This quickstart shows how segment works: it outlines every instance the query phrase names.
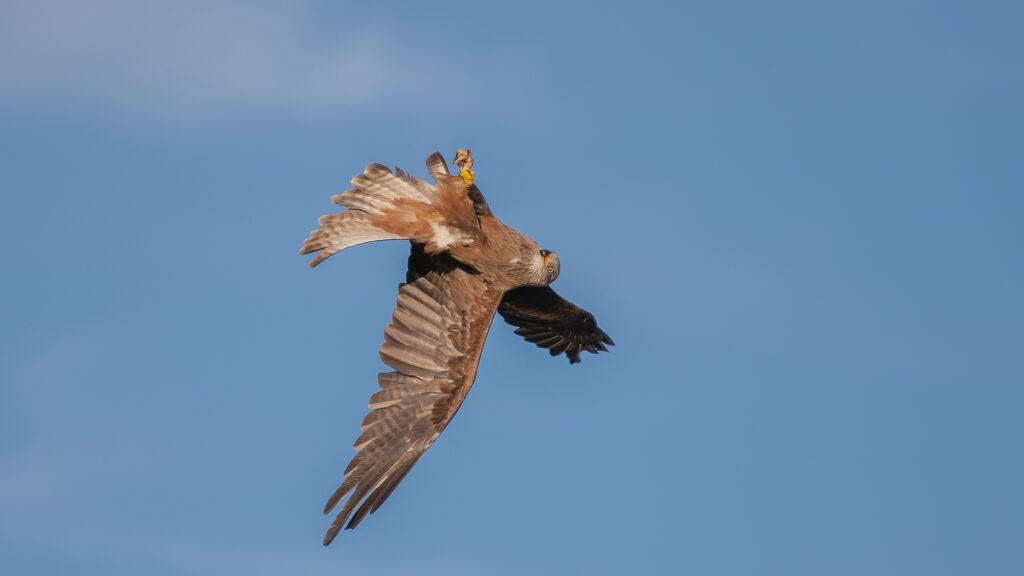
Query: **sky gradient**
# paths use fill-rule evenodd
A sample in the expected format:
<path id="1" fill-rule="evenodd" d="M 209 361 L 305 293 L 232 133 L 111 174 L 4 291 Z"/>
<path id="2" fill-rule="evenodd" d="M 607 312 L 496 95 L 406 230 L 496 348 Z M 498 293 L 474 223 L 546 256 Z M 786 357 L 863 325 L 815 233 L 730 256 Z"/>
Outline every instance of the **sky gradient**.
<path id="1" fill-rule="evenodd" d="M 404 574 L 1011 575 L 1024 573 L 1024 420 L 1024 269 L 1023 10 L 1014 2 L 864 2 L 842 7 L 814 2 L 646 3 L 584 7 L 525 1 L 497 8 L 474 4 L 141 2 L 9 2 L 0 7 L 0 258 L 0 566 L 6 575 Z M 404 243 L 378 243 L 344 252 L 310 272 L 297 248 L 331 200 L 368 161 L 396 165 L 423 177 L 426 154 L 473 147 L 478 182 L 497 216 L 560 255 L 563 271 L 554 288 L 595 315 L 618 346 L 575 367 L 527 344 L 498 319 L 485 348 L 476 386 L 451 426 L 378 512 L 324 550 L 322 505 L 340 480 L 381 365 L 377 355 L 409 251 Z"/>

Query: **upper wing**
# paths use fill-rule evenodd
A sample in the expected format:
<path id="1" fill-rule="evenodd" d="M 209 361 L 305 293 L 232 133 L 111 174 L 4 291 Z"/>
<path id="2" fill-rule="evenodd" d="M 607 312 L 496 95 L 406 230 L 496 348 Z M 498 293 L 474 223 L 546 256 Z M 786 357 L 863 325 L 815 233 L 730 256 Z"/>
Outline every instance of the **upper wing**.
<path id="1" fill-rule="evenodd" d="M 328 501 L 325 510 L 326 515 L 351 491 L 350 495 L 325 535 L 324 544 L 329 544 L 343 526 L 350 529 L 358 525 L 365 516 L 378 508 L 447 425 L 459 408 L 473 383 L 482 348 L 501 296 L 486 285 L 481 278 L 446 255 L 429 256 L 420 245 L 413 244 L 406 283 L 401 286 L 392 321 L 385 331 L 385 341 L 379 352 L 382 360 L 396 371 L 379 374 L 378 381 L 381 389 L 370 398 L 370 411 L 363 421 L 361 434 L 353 446 L 358 452 L 347 467 L 344 480 Z"/>
<path id="2" fill-rule="evenodd" d="M 549 287 L 522 287 L 507 292 L 499 305 L 499 311 L 507 323 L 517 327 L 514 333 L 524 336 L 526 340 L 548 349 L 553 357 L 564 352 L 572 363 L 580 362 L 580 352 L 584 350 L 593 353 L 607 350 L 604 344 L 615 345 L 610 337 L 598 327 L 593 315 L 562 298 Z"/>

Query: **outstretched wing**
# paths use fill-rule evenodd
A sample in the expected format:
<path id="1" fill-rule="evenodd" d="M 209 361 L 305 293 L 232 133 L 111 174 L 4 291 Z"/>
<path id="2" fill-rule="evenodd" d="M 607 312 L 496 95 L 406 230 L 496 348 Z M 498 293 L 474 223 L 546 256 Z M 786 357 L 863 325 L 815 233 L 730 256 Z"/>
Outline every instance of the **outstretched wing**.
<path id="1" fill-rule="evenodd" d="M 385 331 L 385 341 L 379 352 L 382 360 L 396 371 L 379 374 L 378 381 L 381 389 L 370 398 L 370 411 L 362 422 L 362 433 L 353 445 L 358 453 L 346 468 L 344 481 L 326 503 L 326 515 L 344 498 L 348 498 L 324 537 L 324 545 L 330 544 L 342 527 L 352 529 L 382 504 L 455 415 L 473 383 L 483 345 L 501 297 L 476 274 L 445 255 L 428 255 L 420 245 L 413 243 L 406 283 L 401 286 L 392 321 Z"/>
<path id="2" fill-rule="evenodd" d="M 572 363 L 580 362 L 581 350 L 593 353 L 607 350 L 605 345 L 615 345 L 610 337 L 598 327 L 593 315 L 562 298 L 549 287 L 522 287 L 510 291 L 504 295 L 499 307 L 499 311 L 507 323 L 517 327 L 515 333 L 540 347 L 548 348 L 552 357 L 564 352 Z"/>

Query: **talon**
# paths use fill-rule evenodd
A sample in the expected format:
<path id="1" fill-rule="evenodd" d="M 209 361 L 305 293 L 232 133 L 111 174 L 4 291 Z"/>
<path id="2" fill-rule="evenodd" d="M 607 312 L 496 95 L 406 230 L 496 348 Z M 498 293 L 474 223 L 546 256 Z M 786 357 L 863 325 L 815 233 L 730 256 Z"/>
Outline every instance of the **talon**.
<path id="1" fill-rule="evenodd" d="M 475 178 L 475 174 L 472 170 L 473 162 L 472 154 L 470 149 L 463 150 L 459 149 L 453 162 L 459 169 L 459 174 L 462 178 L 467 186 L 468 187 L 473 185 Z"/>

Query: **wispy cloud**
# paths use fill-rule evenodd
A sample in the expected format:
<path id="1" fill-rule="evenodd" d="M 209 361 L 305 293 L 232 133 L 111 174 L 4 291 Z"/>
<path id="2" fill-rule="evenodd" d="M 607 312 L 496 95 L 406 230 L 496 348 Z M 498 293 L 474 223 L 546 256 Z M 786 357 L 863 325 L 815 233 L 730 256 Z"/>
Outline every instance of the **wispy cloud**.
<path id="1" fill-rule="evenodd" d="M 439 107 L 455 105 L 469 90 L 465 80 L 445 69 L 448 64 L 436 55 L 441 52 L 405 39 L 399 30 L 363 24 L 343 31 L 318 25 L 314 13 L 290 3 L 165 2 L 36 0 L 5 7 L 0 22 L 0 100 L 8 105 L 82 107 L 173 118 L 208 118 L 248 112 L 349 113 L 387 105 Z M 508 62 L 488 62 L 486 67 L 509 70 Z"/>

